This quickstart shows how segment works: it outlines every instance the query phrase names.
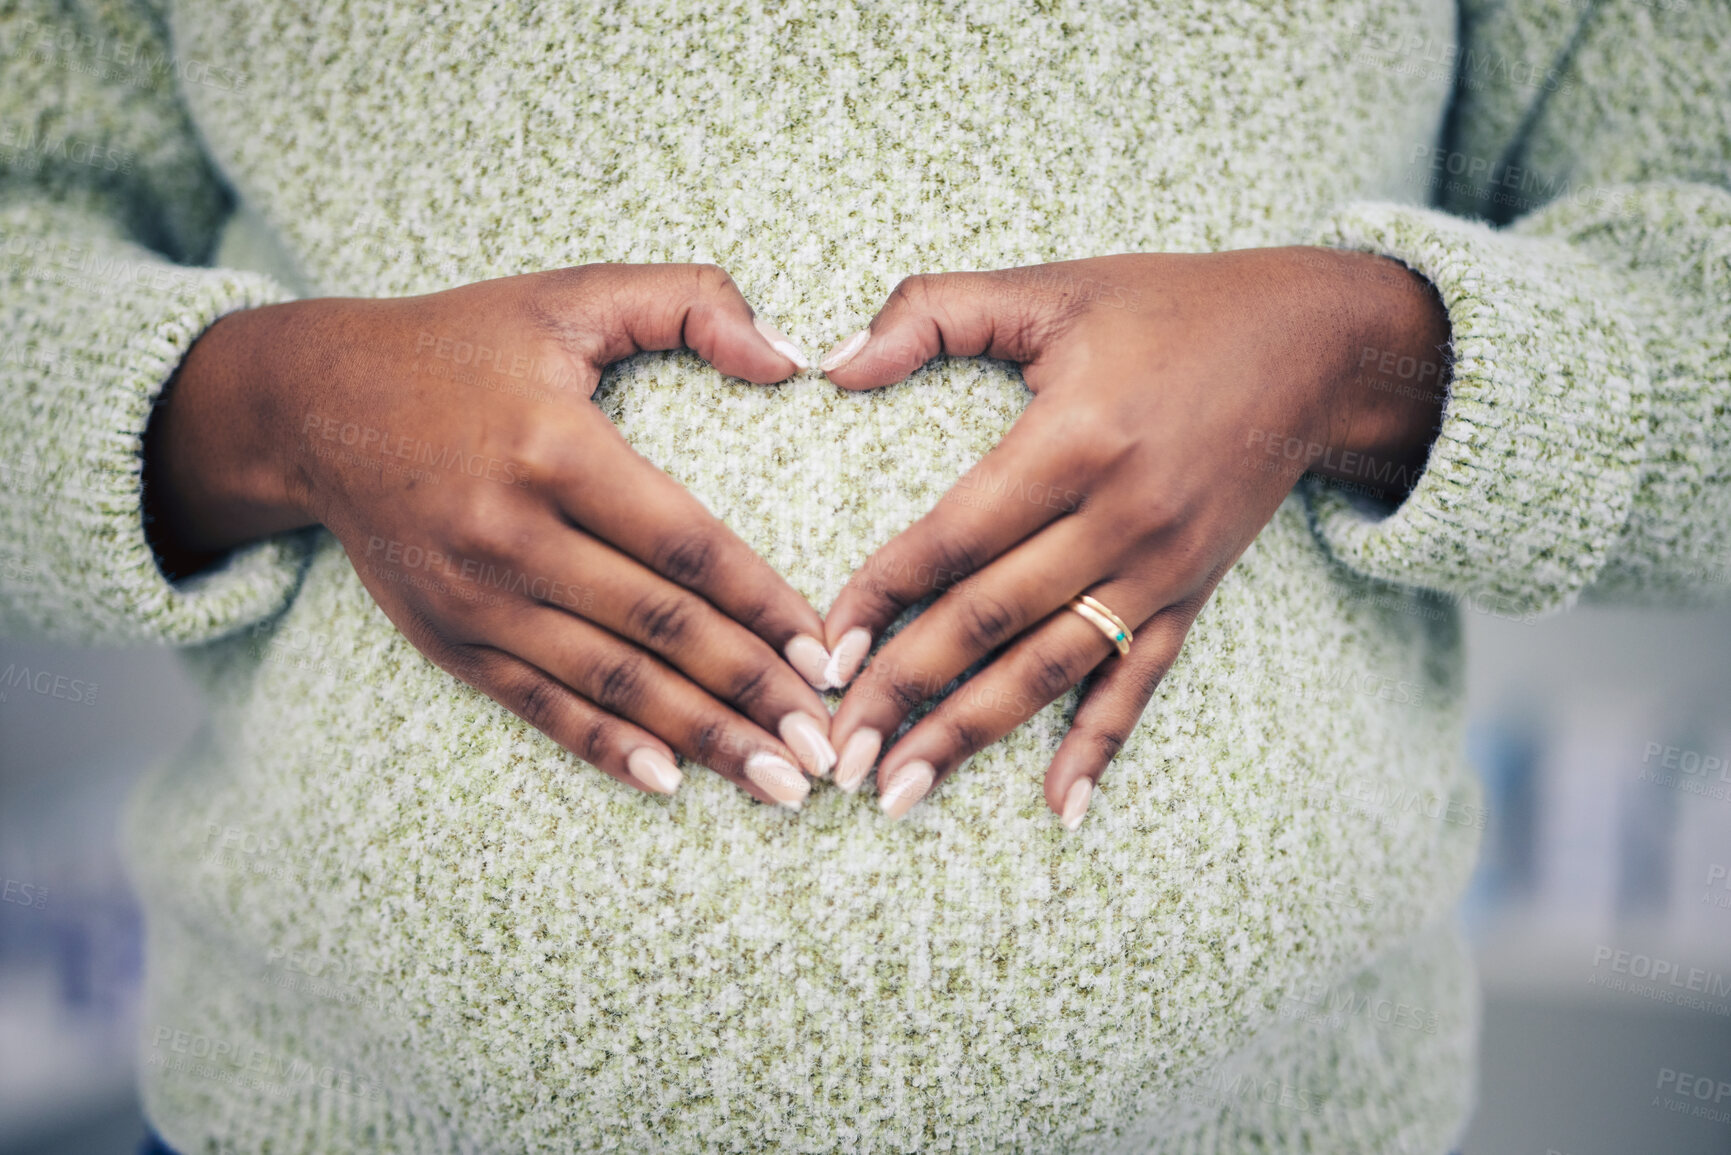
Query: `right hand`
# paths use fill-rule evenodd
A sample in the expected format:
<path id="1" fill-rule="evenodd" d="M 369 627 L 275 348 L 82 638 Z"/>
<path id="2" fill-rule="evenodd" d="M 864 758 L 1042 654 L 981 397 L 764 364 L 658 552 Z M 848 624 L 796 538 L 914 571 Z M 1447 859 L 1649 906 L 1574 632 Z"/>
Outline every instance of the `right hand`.
<path id="1" fill-rule="evenodd" d="M 250 309 L 220 319 L 191 347 L 146 437 L 146 490 L 152 537 L 166 568 L 186 571 L 243 542 L 312 523 L 328 527 L 387 616 L 428 659 L 499 702 L 581 758 L 637 788 L 670 794 L 681 779 L 672 754 L 709 767 L 759 799 L 797 807 L 810 789 L 805 771 L 822 776 L 835 762 L 827 740 L 829 711 L 812 686 L 824 684 L 823 621 L 809 604 L 690 493 L 632 449 L 591 398 L 605 365 L 643 351 L 689 348 L 725 374 L 764 385 L 790 377 L 798 353 L 774 328 L 760 327 L 729 275 L 712 265 L 589 265 L 482 282 L 420 297 L 385 300 L 316 299 Z"/>

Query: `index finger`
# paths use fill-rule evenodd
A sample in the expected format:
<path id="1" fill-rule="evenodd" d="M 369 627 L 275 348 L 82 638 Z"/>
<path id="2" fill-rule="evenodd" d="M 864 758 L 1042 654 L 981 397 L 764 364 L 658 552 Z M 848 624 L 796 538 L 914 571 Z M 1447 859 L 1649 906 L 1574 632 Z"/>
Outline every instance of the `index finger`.
<path id="1" fill-rule="evenodd" d="M 584 417 L 607 427 L 583 439 L 584 453 L 569 453 L 556 474 L 555 488 L 564 513 L 577 525 L 675 583 L 692 590 L 780 652 L 817 689 L 827 688 L 823 675 L 829 656 L 822 643 L 823 623 L 816 611 L 785 579 L 682 486 L 633 449 L 597 408 Z"/>
<path id="2" fill-rule="evenodd" d="M 1054 431 L 1047 423 L 1041 397 L 1036 397 L 1002 440 L 958 481 L 929 512 L 874 553 L 851 577 L 824 620 L 826 643 L 836 658 L 833 682 L 838 687 L 851 681 L 873 640 L 909 606 L 962 581 L 1046 526 L 1080 509 L 1085 494 L 1066 482 L 1065 455 L 1056 451 Z"/>

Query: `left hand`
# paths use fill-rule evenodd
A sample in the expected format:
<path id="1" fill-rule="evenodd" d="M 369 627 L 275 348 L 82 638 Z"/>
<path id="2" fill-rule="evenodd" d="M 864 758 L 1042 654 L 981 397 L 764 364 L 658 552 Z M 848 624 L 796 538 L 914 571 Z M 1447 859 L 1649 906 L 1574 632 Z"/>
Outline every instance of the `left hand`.
<path id="1" fill-rule="evenodd" d="M 825 358 L 824 370 L 843 389 L 871 389 L 899 381 L 935 355 L 986 356 L 1017 362 L 1034 397 L 1008 434 L 924 517 L 881 548 L 850 580 L 825 619 L 833 682 L 846 685 L 879 632 L 920 599 L 941 592 L 929 609 L 885 646 L 846 696 L 831 725 L 839 785 L 854 790 L 909 711 L 1002 646 L 1003 652 L 907 732 L 883 758 L 878 777 L 881 806 L 897 819 L 963 762 L 1098 669 L 1045 778 L 1046 801 L 1074 830 L 1106 765 L 1127 738 L 1208 598 L 1306 470 L 1338 477 L 1398 501 L 1420 473 L 1440 417 L 1449 338 L 1448 315 L 1428 282 L 1386 257 L 1317 248 L 1285 248 L 1202 254 L 1131 254 L 991 272 L 915 276 L 901 282 L 870 326 Z M 1068 603 L 1086 593 L 1117 613 L 1134 635 L 1127 655 Z"/>

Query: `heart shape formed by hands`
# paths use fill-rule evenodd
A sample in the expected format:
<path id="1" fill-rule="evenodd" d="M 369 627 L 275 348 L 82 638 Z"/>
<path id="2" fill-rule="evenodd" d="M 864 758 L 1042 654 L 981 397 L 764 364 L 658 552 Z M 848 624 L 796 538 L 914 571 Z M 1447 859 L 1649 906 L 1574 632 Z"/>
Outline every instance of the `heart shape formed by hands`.
<path id="1" fill-rule="evenodd" d="M 974 754 L 1092 675 L 1044 783 L 1048 805 L 1075 828 L 1108 762 L 1133 728 L 1211 593 L 1306 470 L 1354 483 L 1385 498 L 1401 498 L 1422 469 L 1447 379 L 1448 318 L 1429 283 L 1381 256 L 1291 247 L 1203 255 L 1129 254 L 992 272 L 921 275 L 901 281 L 873 321 L 822 359 L 824 405 L 902 382 L 935 357 L 988 358 L 1018 366 L 1031 400 L 1001 367 L 997 388 L 943 398 L 957 419 L 949 491 L 862 562 L 822 618 L 764 556 L 800 557 L 799 526 L 753 550 L 693 493 L 736 494 L 737 478 L 691 476 L 698 453 L 650 464 L 628 437 L 632 423 L 657 420 L 596 392 L 608 367 L 644 351 L 687 349 L 729 377 L 769 386 L 811 368 L 795 343 L 754 313 L 725 271 L 708 265 L 591 265 L 472 284 L 422 297 L 375 301 L 303 300 L 237 312 L 215 323 L 190 350 L 146 439 L 146 494 L 160 558 L 185 571 L 243 541 L 313 523 L 335 533 L 378 605 L 425 656 L 612 776 L 648 791 L 670 794 L 682 780 L 675 756 L 710 768 L 761 800 L 798 808 L 818 776 L 855 791 L 876 763 L 882 809 L 897 819 Z M 786 453 L 774 431 L 738 413 L 743 448 L 763 463 Z M 1397 363 L 1429 366 L 1435 392 L 1390 388 Z M 823 489 L 824 518 L 860 517 L 859 494 Z M 833 717 L 817 691 L 847 688 Z"/>

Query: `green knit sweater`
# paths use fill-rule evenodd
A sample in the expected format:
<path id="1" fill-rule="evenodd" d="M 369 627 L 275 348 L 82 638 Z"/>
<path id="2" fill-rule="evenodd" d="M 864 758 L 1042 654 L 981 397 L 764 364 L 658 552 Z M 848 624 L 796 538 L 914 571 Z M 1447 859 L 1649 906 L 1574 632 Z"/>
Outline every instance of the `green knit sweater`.
<path id="1" fill-rule="evenodd" d="M 212 725 L 138 790 L 128 853 L 148 918 L 147 1013 L 139 1050 L 146 1112 L 172 1146 L 190 1152 L 760 1151 L 1445 1151 L 1470 1112 L 1476 996 L 1451 920 L 1485 817 L 1461 748 L 1460 613 L 1540 614 L 1592 593 L 1674 600 L 1723 592 L 1731 498 L 1731 15 L 1721 0 L 1357 0 L 813 4 L 756 0 L 624 4 L 345 0 L 302 6 L 243 0 L 7 0 L 0 6 L 1 628 L 10 634 L 178 646 L 209 689 Z M 717 261 L 795 341 L 821 348 L 867 319 L 899 276 L 1144 250 L 1209 250 L 1306 241 L 1394 255 L 1436 283 L 1452 319 L 1456 370 L 1444 426 L 1417 490 L 1393 513 L 1302 486 L 1222 583 L 1074 836 L 1046 809 L 1038 783 L 1065 725 L 1060 702 L 975 759 L 901 823 L 820 781 L 802 813 L 767 807 L 702 771 L 666 800 L 597 773 L 424 659 L 374 606 L 333 537 L 312 531 L 253 545 L 196 581 L 165 582 L 141 531 L 140 438 L 154 399 L 192 341 L 225 312 L 302 295 L 398 295 L 582 261 Z M 1006 431 L 1028 397 L 1013 368 L 985 360 L 938 361 L 888 391 L 846 396 L 814 375 L 758 389 L 674 353 L 640 357 L 609 372 L 597 400 L 638 448 L 698 495 L 821 609 L 874 548 L 911 522 Z M 535 387 L 491 372 L 427 362 L 486 389 Z"/>

